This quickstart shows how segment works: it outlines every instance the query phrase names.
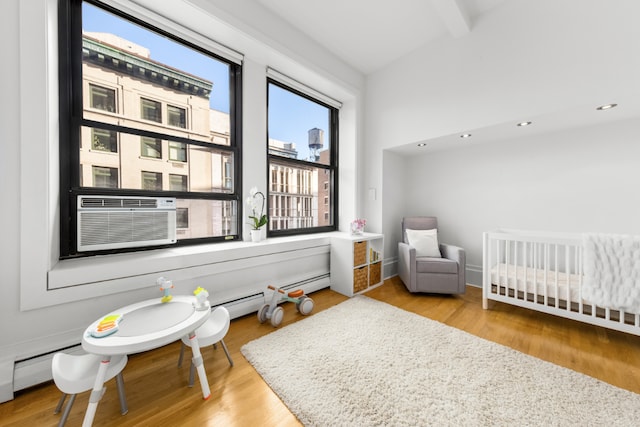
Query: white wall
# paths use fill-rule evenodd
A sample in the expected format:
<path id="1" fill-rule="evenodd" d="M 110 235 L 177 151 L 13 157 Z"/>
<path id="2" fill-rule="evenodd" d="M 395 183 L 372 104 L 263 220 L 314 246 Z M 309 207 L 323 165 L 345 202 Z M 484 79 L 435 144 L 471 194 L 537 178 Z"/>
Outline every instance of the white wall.
<path id="1" fill-rule="evenodd" d="M 407 216 L 409 208 L 413 208 L 414 203 L 409 199 L 409 193 L 414 188 L 413 177 L 411 176 L 412 170 L 408 168 L 409 159 L 390 151 L 385 151 L 383 157 L 383 164 L 382 173 L 384 177 L 381 194 L 376 194 L 376 197 L 382 197 L 384 201 L 384 208 L 382 214 L 382 224 L 385 231 L 384 266 L 384 274 L 386 278 L 397 274 L 397 245 L 401 238 L 401 218 Z"/>
<path id="2" fill-rule="evenodd" d="M 9 41 L 3 49 L 1 116 L 2 165 L 2 222 L 4 226 L 1 262 L 2 279 L 0 309 L 0 401 L 12 397 L 13 362 L 79 342 L 83 329 L 99 316 L 120 306 L 156 295 L 155 278 L 161 274 L 174 279 L 177 293 L 189 293 L 197 283 L 213 289 L 212 302 L 250 289 L 264 288 L 270 280 L 281 283 L 302 279 L 304 275 L 327 273 L 329 266 L 326 241 L 291 239 L 259 246 L 240 242 L 191 248 L 171 249 L 70 261 L 58 261 L 58 212 L 57 29 L 56 0 L 6 0 L 0 18 L 2 40 Z M 239 1 L 223 12 L 205 1 L 108 0 L 138 9 L 143 5 L 191 30 L 245 54 L 244 79 L 244 142 L 243 194 L 251 187 L 266 188 L 266 67 L 270 66 L 344 103 L 345 107 L 341 112 L 341 157 L 354 164 L 340 172 L 346 183 L 340 186 L 342 209 L 351 215 L 356 209 L 356 181 L 355 152 L 360 136 L 362 76 L 307 38 L 263 11 L 244 11 Z M 48 282 L 66 280 L 79 286 L 47 291 Z M 260 29 L 243 24 L 243 19 L 262 21 Z M 285 48 L 281 41 L 286 37 L 293 42 Z M 307 267 L 302 271 L 287 262 Z M 297 259 L 307 251 L 307 260 Z"/>
<path id="3" fill-rule="evenodd" d="M 499 162 L 484 155 L 485 151 L 502 156 L 501 150 L 489 147 L 470 148 L 466 151 L 406 159 L 407 178 L 380 173 L 388 156 L 397 155 L 383 150 L 411 143 L 539 116 L 579 106 L 596 106 L 631 96 L 640 96 L 640 56 L 637 51 L 640 29 L 633 18 L 640 15 L 640 2 L 625 0 L 610 2 L 599 1 L 509 0 L 473 23 L 469 35 L 456 39 L 446 36 L 367 77 L 366 95 L 365 136 L 368 146 L 364 154 L 363 179 L 367 186 L 415 190 L 404 194 L 408 213 L 441 213 L 444 237 L 470 246 L 470 264 L 479 264 L 479 231 L 496 225 L 556 229 L 564 227 L 596 228 L 606 221 L 594 213 L 600 223 L 570 220 L 586 202 L 571 202 L 573 208 L 556 223 L 556 210 L 544 218 L 508 208 L 496 212 L 491 205 L 478 202 L 487 189 L 476 185 L 478 181 L 492 188 L 526 183 L 519 196 L 503 196 L 530 198 L 533 204 L 561 200 L 558 188 L 576 187 L 576 179 L 601 170 L 602 166 L 595 161 L 603 152 L 603 138 L 591 141 L 587 147 L 579 144 L 590 132 L 564 134 L 518 142 L 513 148 L 504 143 L 511 162 L 510 173 L 521 168 L 531 171 L 534 162 L 526 158 L 560 155 L 565 159 L 573 149 L 576 160 L 564 165 L 566 173 L 553 173 L 554 181 L 544 176 L 530 182 L 511 181 L 513 176 L 490 173 L 496 183 L 485 180 L 483 172 Z M 386 236 L 393 235 L 398 219 L 396 193 L 388 204 L 386 190 L 380 199 L 363 201 L 363 214 Z M 617 195 L 625 213 L 615 212 L 620 231 L 631 230 L 634 199 L 614 188 L 610 197 Z M 420 194 L 418 178 L 429 178 L 428 193 Z M 396 247 L 387 238 L 385 256 L 395 257 Z M 621 130 L 616 132 L 617 146 L 631 137 Z M 579 162 L 579 155 L 593 149 L 593 154 L 586 154 L 588 169 Z M 462 169 L 461 164 L 473 170 L 473 175 Z"/>

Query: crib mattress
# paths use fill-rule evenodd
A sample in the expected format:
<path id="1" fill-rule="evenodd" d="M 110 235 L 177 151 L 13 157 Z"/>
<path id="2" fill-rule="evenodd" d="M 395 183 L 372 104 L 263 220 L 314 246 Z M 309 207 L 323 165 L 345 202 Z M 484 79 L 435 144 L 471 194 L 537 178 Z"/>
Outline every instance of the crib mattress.
<path id="1" fill-rule="evenodd" d="M 509 264 L 502 263 L 495 266 L 491 269 L 491 283 L 498 286 L 529 294 L 574 302 L 580 302 L 580 288 L 582 281 L 582 276 L 575 274 L 568 274 L 564 272 L 558 271 L 539 269 Z M 583 298 L 581 303 L 588 303 Z"/>

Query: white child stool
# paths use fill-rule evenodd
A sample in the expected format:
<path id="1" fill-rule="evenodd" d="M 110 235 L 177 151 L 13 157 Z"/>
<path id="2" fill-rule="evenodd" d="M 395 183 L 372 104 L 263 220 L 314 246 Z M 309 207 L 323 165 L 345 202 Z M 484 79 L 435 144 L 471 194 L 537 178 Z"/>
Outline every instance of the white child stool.
<path id="1" fill-rule="evenodd" d="M 65 423 L 77 394 L 92 389 L 103 357 L 91 354 L 73 355 L 60 352 L 55 354 L 52 361 L 52 374 L 54 382 L 58 388 L 63 394 L 55 410 L 55 414 L 59 413 L 67 395 L 71 395 L 70 399 L 66 406 L 61 419 L 58 425 L 62 427 Z M 123 416 L 128 412 L 123 379 L 121 373 L 128 361 L 126 354 L 117 356 L 112 356 L 106 372 L 105 382 L 116 376 L 117 386 L 120 400 L 121 412 Z"/>
<path id="2" fill-rule="evenodd" d="M 224 306 L 219 306 L 214 309 L 206 322 L 195 331 L 196 337 L 201 348 L 211 345 L 215 347 L 216 343 L 220 342 L 223 348 L 230 365 L 234 365 L 223 339 L 229 330 L 230 322 L 230 316 L 228 311 Z M 180 368 L 183 359 L 185 346 L 191 346 L 188 337 L 183 337 L 178 364 Z M 193 360 L 190 367 L 189 386 L 191 387 L 194 383 L 194 376 L 195 366 Z"/>

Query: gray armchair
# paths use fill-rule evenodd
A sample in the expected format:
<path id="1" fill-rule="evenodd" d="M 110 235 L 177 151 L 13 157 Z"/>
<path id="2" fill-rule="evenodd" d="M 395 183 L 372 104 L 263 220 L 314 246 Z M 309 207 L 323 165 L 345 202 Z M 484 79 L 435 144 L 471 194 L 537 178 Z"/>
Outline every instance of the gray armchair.
<path id="1" fill-rule="evenodd" d="M 437 217 L 405 217 L 402 221 L 402 242 L 398 242 L 399 269 L 399 277 L 410 292 L 440 293 L 449 294 L 463 294 L 466 289 L 465 275 L 466 257 L 464 249 L 456 246 L 439 243 L 438 247 L 441 257 L 433 256 L 421 256 L 416 254 L 416 248 L 411 246 L 407 238 L 407 229 L 414 230 L 437 230 Z"/>

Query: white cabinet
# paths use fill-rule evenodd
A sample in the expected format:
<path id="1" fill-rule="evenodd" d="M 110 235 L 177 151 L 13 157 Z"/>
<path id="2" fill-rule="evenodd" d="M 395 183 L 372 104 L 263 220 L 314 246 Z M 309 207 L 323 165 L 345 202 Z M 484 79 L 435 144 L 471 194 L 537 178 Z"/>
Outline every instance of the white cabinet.
<path id="1" fill-rule="evenodd" d="M 383 283 L 382 261 L 383 257 L 383 234 L 366 233 L 355 235 L 345 233 L 333 236 L 331 246 L 331 289 L 345 295 L 350 296 L 364 292 Z"/>

